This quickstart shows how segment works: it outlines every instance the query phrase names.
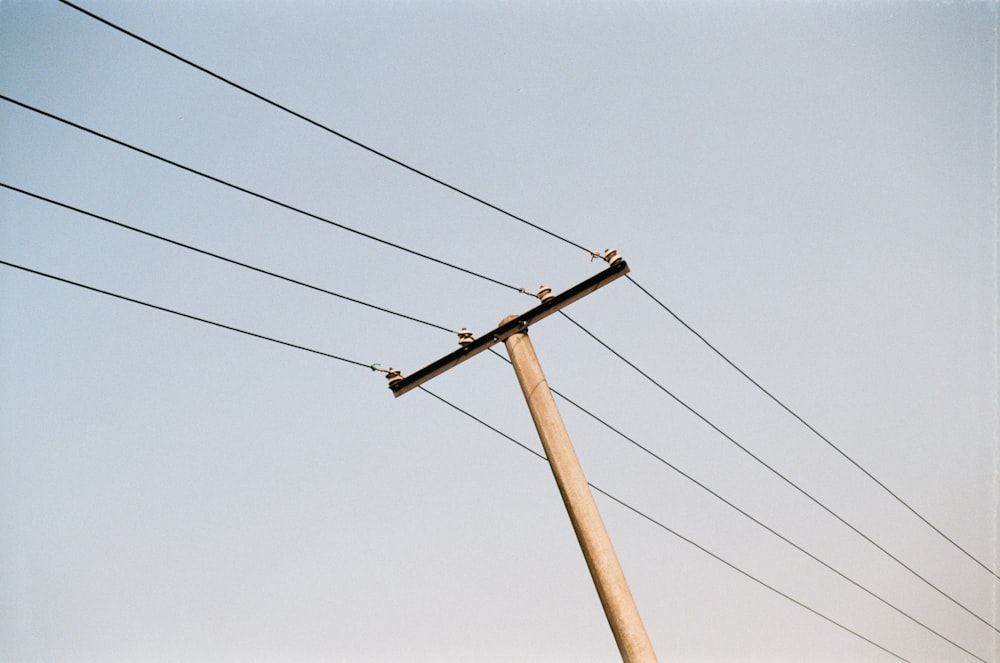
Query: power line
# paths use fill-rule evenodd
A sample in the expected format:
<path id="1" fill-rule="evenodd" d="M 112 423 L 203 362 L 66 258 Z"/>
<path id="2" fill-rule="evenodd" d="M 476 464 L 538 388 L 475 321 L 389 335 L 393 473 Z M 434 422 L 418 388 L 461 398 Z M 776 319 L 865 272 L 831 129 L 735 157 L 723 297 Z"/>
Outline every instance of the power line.
<path id="1" fill-rule="evenodd" d="M 999 580 L 1000 575 L 947 535 L 854 459 L 753 378 L 660 300 L 630 276 L 625 276 L 642 292 L 696 337 L 737 372 L 830 447 L 902 505 L 915 516 L 962 553 Z"/>
<path id="2" fill-rule="evenodd" d="M 130 297 L 91 286 L 0 259 L 0 264 L 80 288 L 199 322 L 329 358 L 360 367 L 379 370 L 368 364 L 267 336 L 150 303 Z M 756 582 L 844 630 L 901 660 L 907 660 L 881 645 L 774 588 L 699 545 L 591 483 L 591 487 L 618 503 L 636 513 Z M 422 387 L 419 388 L 518 445 L 541 459 L 546 460 L 544 456 L 535 451 L 480 419 Z"/>
<path id="3" fill-rule="evenodd" d="M 554 238 L 595 256 L 593 251 L 571 240 L 472 194 L 465 190 L 427 173 L 328 126 L 227 78 L 172 51 L 66 0 L 58 0 L 65 5 L 117 31 L 267 104 L 407 170 Z M 633 280 L 635 285 L 669 313 L 731 366 L 796 419 L 853 465 L 919 519 L 970 559 L 998 579 L 1000 575 L 947 535 L 850 456 L 812 426 L 747 374 L 649 292 Z"/>
<path id="4" fill-rule="evenodd" d="M 565 401 L 677 473 L 757 525 L 830 571 L 921 627 L 976 659 L 985 663 L 985 660 L 916 618 L 866 587 L 753 516 L 715 491 L 629 436 L 550 386 L 551 391 Z"/>
<path id="5" fill-rule="evenodd" d="M 555 389 L 551 389 L 555 394 L 624 439 L 687 479 L 742 515 L 826 568 L 901 614 L 920 626 L 981 661 L 987 662 L 870 590 L 771 528 L 693 477 Z M 406 315 L 263 269 L 126 224 L 94 213 L 17 187 L 0 181 L 2 187 L 65 209 L 159 240 L 235 265 L 382 312 L 451 333 L 455 333 L 449 328 Z M 493 352 L 499 357 L 504 358 L 499 353 Z"/>
<path id="6" fill-rule="evenodd" d="M 315 121 L 219 75 L 163 48 L 100 17 L 65 0 L 59 0 L 65 4 L 170 56 L 175 58 L 273 106 L 291 114 L 372 153 L 445 187 L 510 217 L 529 226 L 591 254 L 593 253 L 584 247 L 570 240 L 522 218 L 450 184 L 383 153 L 361 142 L 351 138 Z M 633 281 L 637 287 L 652 298 L 721 357 L 734 368 L 789 413 L 875 482 L 932 529 L 997 578 L 1000 577 L 987 566 L 981 562 L 931 523 L 859 464 L 779 400 L 727 358 L 699 334 L 660 302 L 650 293 Z M 43 114 L 99 136 L 166 162 L 194 173 L 250 194 L 300 213 L 313 217 L 349 231 L 415 255 L 493 282 L 511 289 L 521 290 L 516 287 L 476 273 L 378 238 L 345 226 L 327 220 L 242 188 L 212 177 L 131 146 L 57 117 L 4 97 L 2 97 L 6 100 Z M 86 212 L 58 202 L 5 185 L 1 185 L 35 197 L 67 208 L 150 236 L 159 239 L 244 267 L 337 297 L 397 316 L 446 331 L 453 331 L 445 327 L 431 323 L 357 300 L 327 290 L 242 263 L 165 238 Z M 182 315 L 211 324 L 219 324 L 197 318 L 178 313 Z M 309 349 L 279 341 L 275 341 L 307 350 Z M 219 325 L 237 331 L 241 330 Z M 268 340 L 276 340 L 265 337 L 259 337 Z M 160 308 L 153 305 L 146 304 L 155 308 Z M 113 296 L 120 296 L 104 292 Z M 176 312 L 161 308 L 169 312 Z M 367 365 L 356 362 L 360 365 Z"/>
<path id="7" fill-rule="evenodd" d="M 694 547 L 749 579 L 834 625 L 876 647 L 886 653 L 900 660 L 907 661 L 903 657 L 852 629 L 783 592 L 716 554 L 612 494 L 588 481 L 590 487 L 616 503 Z M 547 461 L 546 457 L 467 411 L 422 386 L 417 388 L 508 440 L 542 460 Z"/>
<path id="8" fill-rule="evenodd" d="M 215 72 L 121 27 L 66 0 L 59 0 L 64 4 L 110 27 L 272 106 L 279 109 L 410 171 L 533 228 L 593 255 L 592 251 L 568 239 L 444 181 L 388 155 L 226 78 Z M 633 280 L 634 284 L 666 310 L 748 380 L 819 437 L 942 537 L 983 568 L 1000 580 L 1000 576 L 934 525 L 873 475 L 753 379 L 713 346 L 700 334 L 678 317 L 650 293 Z M 523 291 L 522 289 L 370 235 L 331 221 L 171 161 L 19 102 L 3 97 L 4 99 L 53 118 L 163 161 L 268 201 L 412 254 L 493 282 L 508 288 Z"/>
<path id="9" fill-rule="evenodd" d="M 550 391 L 564 401 L 585 414 L 634 446 L 686 479 L 741 515 L 806 556 L 926 630 L 976 659 L 985 663 L 986 661 L 956 642 L 924 623 L 823 560 L 761 521 L 703 483 L 594 413 L 576 402 L 550 385 Z M 508 359 L 491 347 L 490 352 L 510 364 Z"/>
<path id="10" fill-rule="evenodd" d="M 196 316 L 150 303 L 74 281 L 0 259 L 0 264 L 60 282 L 157 310 L 206 324 L 236 332 L 259 339 L 282 345 L 368 369 L 383 372 L 373 364 L 368 364 L 264 335 L 242 329 Z"/>
<path id="11" fill-rule="evenodd" d="M 372 368 L 372 366 L 367 364 L 342 357 L 303 346 L 259 334 L 209 320 L 171 309 L 153 304 L 112 292 L 91 286 L 43 272 L 19 265 L 9 262 L 0 260 L 0 264 L 1 264 L 28 272 L 34 274 L 79 287 L 88 290 L 113 297 L 151 308 L 173 314 L 178 316 L 219 327 L 264 340 L 269 341 L 309 352 L 355 365 L 367 368 Z M 700 486 L 742 513 L 758 524 L 762 526 L 766 529 L 791 544 L 791 542 L 778 534 L 773 530 L 750 516 L 734 505 L 730 503 L 723 498 L 681 471 L 663 459 L 659 459 L 663 462 Z M 540 458 L 545 459 L 545 457 L 525 445 L 524 445 L 483 421 L 475 417 L 469 413 L 446 401 L 443 401 L 462 412 L 471 417 L 480 423 L 522 447 Z M 967 650 L 941 635 L 932 629 L 922 624 L 894 606 L 867 590 L 866 591 L 880 600 L 903 614 L 930 631 L 950 642 L 979 660 L 983 660 L 973 654 Z M 612 430 L 622 435 L 631 441 L 632 440 L 618 431 L 602 420 L 561 394 L 557 394 L 568 402 L 579 408 L 592 417 Z M 649 517 L 633 508 L 597 487 L 591 484 L 592 487 L 616 501 L 618 501 L 628 508 L 633 510 L 640 515 L 649 519 Z M 819 560 L 809 553 L 805 553 L 811 557 L 830 569 L 859 587 L 864 588 L 848 578 L 828 565 Z M 434 394 L 430 394 L 441 401 L 445 400 Z M 633 441 L 633 443 L 647 451 L 644 447 Z M 19 191 L 21 190 L 6 185 L 2 185 Z M 807 552 L 796 546 L 794 546 L 803 552 Z M 73 210 L 70 206 L 62 205 L 63 206 Z M 836 622 L 832 622 L 839 626 L 844 627 Z M 755 580 L 757 579 L 751 576 L 747 576 Z M 725 560 L 719 560 L 728 564 Z M 849 629 L 845 629 L 853 633 L 855 633 Z M 648 452 L 655 456 L 652 452 Z M 665 528 L 670 532 L 669 528 Z M 89 215 L 89 213 L 83 212 L 84 213 Z M 802 606 L 805 607 L 809 609 L 807 606 Z M 739 569 L 735 569 L 741 572 Z M 53 203 L 56 204 L 62 204 L 58 203 Z"/>
<path id="12" fill-rule="evenodd" d="M 361 367 L 377 370 L 371 365 L 285 341 L 203 318 L 143 301 L 130 297 L 91 286 L 0 259 L 0 264 L 81 288 L 94 292 L 137 304 L 192 320 L 200 322 L 285 346 L 301 350 Z M 755 581 L 800 605 L 821 617 L 893 655 L 899 658 L 899 656 L 850 629 L 784 594 L 706 550 L 697 544 L 658 522 L 591 483 L 591 487 L 647 519 L 695 546 Z M 463 413 L 542 459 L 546 460 L 544 456 L 540 454 L 474 416 L 421 387 L 425 391 Z M 972 655 L 979 660 L 983 660 L 963 648 L 956 644 L 961 649 Z M 559 394 L 564 399 L 572 403 L 568 398 Z M 934 630 L 928 629 L 936 634 Z M 598 419 L 602 423 L 606 423 Z"/>
<path id="13" fill-rule="evenodd" d="M 853 630 L 784 593 L 754 576 L 700 545 L 621 500 L 594 485 L 590 484 L 594 489 L 626 508 L 695 547 L 706 554 L 755 582 L 812 613 L 854 635 L 885 652 L 901 660 L 905 660 L 901 656 Z"/>
<path id="14" fill-rule="evenodd" d="M 389 314 L 432 327 L 446 332 L 453 333 L 449 328 L 406 315 L 266 270 L 187 244 L 97 214 L 20 188 L 0 181 L 0 186 L 22 194 L 131 231 L 263 274 Z M 697 485 L 743 515 L 808 556 L 926 629 L 973 656 L 975 655 L 872 592 L 775 531 L 664 459 L 559 392 L 553 389 L 555 393 L 569 403 Z"/>
<path id="15" fill-rule="evenodd" d="M 119 227 L 235 265 L 275 278 L 347 301 L 437 329 L 453 333 L 455 332 L 447 327 L 388 309 L 317 286 L 239 261 L 175 240 L 100 215 L 5 183 L 0 181 L 0 187 L 8 189 L 25 195 Z"/>
<path id="16" fill-rule="evenodd" d="M 523 289 L 402 246 L 330 220 L 216 177 L 106 135 L 62 117 L 0 94 L 0 99 L 52 119 L 163 162 L 279 206 L 342 229 L 442 265 L 523 293 Z M 925 582 L 981 621 L 998 632 L 999 630 L 932 584 L 875 543 L 859 531 L 857 532 Z M 794 486 L 808 496 L 802 489 Z M 594 337 L 599 342 L 604 345 L 602 341 Z"/>
<path id="17" fill-rule="evenodd" d="M 418 386 L 417 388 L 449 406 L 454 409 L 501 436 L 542 460 L 547 462 L 548 458 L 543 454 L 510 436 L 467 411 L 432 392 L 423 386 Z"/>
<path id="18" fill-rule="evenodd" d="M 378 370 L 371 365 L 260 334 L 171 309 L 67 279 L 0 259 L 0 264 L 77 287 L 196 321 L 293 348 L 372 370 Z M 723 563 L 752 580 L 870 644 L 901 660 L 906 659 L 868 638 L 793 598 L 736 566 L 607 492 L 591 483 L 590 487 Z M 474 416 L 424 388 L 420 387 L 424 391 L 513 442 L 541 459 L 545 460 L 544 456 L 535 451 Z"/>
<path id="19" fill-rule="evenodd" d="M 966 612 L 999 634 L 999 629 L 938 587 L 876 542 L 808 492 L 751 451 L 721 429 L 637 366 L 574 320 L 564 312 L 560 310 L 561 315 L 611 353 L 641 375 L 723 437 L 758 463 L 825 511 L 923 582 Z"/>
<path id="20" fill-rule="evenodd" d="M 334 221 L 238 185 L 130 144 L 74 122 L 55 114 L 40 109 L 2 94 L 0 94 L 0 99 L 108 141 L 188 172 L 281 207 L 365 238 L 441 265 L 519 292 L 524 292 L 524 289 L 428 255 Z"/>
<path id="21" fill-rule="evenodd" d="M 0 260 L 0 264 L 40 276 L 150 308 L 271 342 L 301 350 L 357 366 L 377 370 L 371 365 L 235 327 L 157 305 L 74 281 L 7 261 Z M 590 484 L 592 488 L 694 546 L 754 581 L 839 627 L 901 660 L 905 659 L 875 642 L 774 588 L 718 556 L 593 484 Z M 423 390 L 461 412 L 544 460 L 545 457 L 460 408 L 421 387 Z"/>
<path id="22" fill-rule="evenodd" d="M 585 247 L 485 200 L 374 148 L 356 139 L 350 137 L 273 100 L 161 46 L 66 0 L 58 0 L 64 4 L 107 26 L 232 87 L 352 144 L 375 155 L 476 202 L 488 207 L 519 222 L 590 254 L 594 253 Z"/>
<path id="23" fill-rule="evenodd" d="M 0 259 L 0 264 L 23 271 L 87 290 L 199 322 L 329 358 L 353 365 L 374 370 L 379 370 L 368 364 L 242 329 L 157 305 L 20 265 Z M 818 616 L 900 660 L 908 660 L 868 638 L 769 585 L 635 508 L 590 482 L 590 487 L 681 539 L 752 580 Z M 547 460 L 544 456 L 466 411 L 424 388 L 420 389 L 511 441 L 542 460 Z"/>

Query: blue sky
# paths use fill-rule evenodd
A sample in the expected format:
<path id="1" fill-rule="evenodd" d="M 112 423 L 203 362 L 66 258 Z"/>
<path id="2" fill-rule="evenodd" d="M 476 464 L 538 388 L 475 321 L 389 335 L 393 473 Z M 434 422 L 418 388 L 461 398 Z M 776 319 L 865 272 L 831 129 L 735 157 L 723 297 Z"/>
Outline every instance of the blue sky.
<path id="1" fill-rule="evenodd" d="M 84 2 L 98 15 L 327 125 L 588 248 L 616 247 L 631 265 L 633 278 L 980 561 L 997 568 L 997 22 L 997 3 L 798 3 Z M 532 455 L 423 393 L 393 399 L 380 373 L 162 313 L 7 267 L 0 269 L 0 657 L 14 661 L 606 661 L 618 655 L 548 469 Z M 56 1 L 0 3 L 0 88 L 9 97 L 350 227 L 526 289 L 570 287 L 602 268 L 581 251 L 417 176 L 227 86 Z M 0 182 L 441 326 L 484 333 L 534 300 L 192 175 L 0 100 Z M 455 348 L 455 336 L 211 259 L 9 190 L 0 188 L 0 259 L 359 362 L 411 372 Z M 725 364 L 634 285 L 622 279 L 573 306 L 567 313 L 729 434 L 974 613 L 997 625 L 1000 582 L 948 544 Z M 778 531 L 982 659 L 1000 660 L 1000 636 L 784 484 L 567 321 L 554 315 L 530 331 L 551 385 Z M 600 495 L 596 498 L 661 661 L 884 661 L 893 657 L 773 593 Z M 911 661 L 976 660 L 812 562 L 568 404 L 559 404 L 589 480 L 744 570 Z M 534 449 L 541 448 L 509 365 L 485 354 L 428 384 L 435 392 Z"/>

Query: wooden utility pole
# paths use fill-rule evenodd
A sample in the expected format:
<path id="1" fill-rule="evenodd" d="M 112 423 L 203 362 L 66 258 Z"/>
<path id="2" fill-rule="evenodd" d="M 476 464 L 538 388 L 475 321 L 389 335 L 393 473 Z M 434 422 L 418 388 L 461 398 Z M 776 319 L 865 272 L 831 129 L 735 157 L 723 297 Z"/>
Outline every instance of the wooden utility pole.
<path id="1" fill-rule="evenodd" d="M 623 660 L 628 663 L 657 661 L 655 655 L 622 570 L 586 479 L 526 331 L 507 337 L 505 344 L 585 559 Z"/>
<path id="2" fill-rule="evenodd" d="M 605 257 L 611 265 L 608 269 L 557 296 L 544 288 L 539 294 L 542 303 L 524 314 L 506 317 L 494 331 L 475 340 L 465 328 L 459 334 L 461 348 L 404 379 L 398 371 L 389 370 L 390 389 L 398 396 L 499 342 L 504 342 L 597 591 L 624 663 L 653 663 L 657 660 L 609 537 L 527 333 L 528 326 L 627 273 L 628 266 L 610 250 Z"/>

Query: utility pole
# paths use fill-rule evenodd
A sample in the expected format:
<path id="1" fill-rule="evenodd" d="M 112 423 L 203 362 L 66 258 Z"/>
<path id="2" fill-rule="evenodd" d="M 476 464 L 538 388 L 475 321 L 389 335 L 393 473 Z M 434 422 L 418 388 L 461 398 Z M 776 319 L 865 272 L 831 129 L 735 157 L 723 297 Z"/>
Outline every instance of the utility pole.
<path id="1" fill-rule="evenodd" d="M 605 255 L 609 268 L 555 297 L 547 287 L 539 292 L 540 305 L 521 315 L 507 316 L 495 330 L 475 340 L 466 328 L 459 332 L 460 349 L 407 377 L 392 368 L 387 374 L 390 388 L 397 397 L 479 353 L 502 341 L 505 345 L 601 602 L 624 663 L 653 663 L 657 660 L 624 575 L 588 484 L 527 333 L 529 326 L 627 273 L 629 269 L 624 260 L 610 249 Z"/>

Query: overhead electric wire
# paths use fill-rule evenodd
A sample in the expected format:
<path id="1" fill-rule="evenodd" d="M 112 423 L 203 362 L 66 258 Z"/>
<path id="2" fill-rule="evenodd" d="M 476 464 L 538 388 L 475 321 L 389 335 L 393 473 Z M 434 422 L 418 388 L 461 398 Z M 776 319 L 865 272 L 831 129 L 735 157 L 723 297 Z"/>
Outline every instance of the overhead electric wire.
<path id="1" fill-rule="evenodd" d="M 455 332 L 446 327 L 375 305 L 239 261 L 175 240 L 130 225 L 0 181 L 0 186 L 47 203 L 174 245 L 281 280 L 330 295 L 353 303 L 450 333 Z M 766 530 L 828 569 L 929 631 L 979 660 L 983 660 L 968 650 L 894 605 L 763 523 L 668 461 L 553 388 L 555 394 L 679 474 Z"/>
<path id="2" fill-rule="evenodd" d="M 363 368 L 372 369 L 372 365 L 311 348 L 242 329 L 196 316 L 88 285 L 4 260 L 0 260 L 0 264 L 87 290 L 144 306 L 150 308 L 253 337 L 340 361 Z M 906 659 L 885 647 L 773 587 L 670 528 L 590 482 L 592 488 L 626 508 L 695 547 L 750 579 L 801 607 L 900 660 Z M 543 460 L 546 460 L 544 456 L 473 415 L 420 386 L 422 390 L 504 437 Z"/>
<path id="3" fill-rule="evenodd" d="M 808 492 L 751 451 L 661 384 L 651 376 L 573 319 L 563 311 L 558 311 L 562 316 L 623 362 L 650 382 L 755 461 L 829 514 L 938 593 L 975 618 L 999 634 L 998 628 L 944 591 L 886 549 Z"/>
<path id="4" fill-rule="evenodd" d="M 886 653 L 900 660 L 907 661 L 903 657 L 880 644 L 772 586 L 680 533 L 598 486 L 588 481 L 590 488 L 600 493 L 614 502 L 687 543 L 749 579 L 830 623 L 876 647 Z M 419 389 L 443 403 L 508 440 L 542 460 L 548 461 L 546 457 L 464 409 L 454 404 L 424 387 L 419 385 Z"/>
<path id="5" fill-rule="evenodd" d="M 662 523 L 656 520 L 593 484 L 589 484 L 592 488 L 619 504 L 682 540 L 753 581 L 781 596 L 812 613 L 871 644 L 881 650 L 901 660 L 907 660 L 894 652 L 825 615 L 813 608 L 783 592 L 756 577 Z"/>
<path id="6" fill-rule="evenodd" d="M 920 520 L 962 553 L 999 580 L 1000 575 L 943 532 L 859 463 L 753 378 L 701 334 L 693 328 L 664 303 L 636 281 L 631 275 L 625 275 L 628 280 L 692 334 L 754 386 L 860 471 Z"/>
<path id="7" fill-rule="evenodd" d="M 264 95 L 235 82 L 208 68 L 178 54 L 67 0 L 58 0 L 65 5 L 109 27 L 252 97 L 377 156 L 554 238 L 594 256 L 593 251 L 565 237 L 472 194 L 465 190 L 427 173 L 288 107 Z M 712 345 L 699 333 L 682 320 L 647 290 L 631 279 L 639 289 L 651 298 L 737 371 L 846 459 L 930 528 L 981 567 L 1000 580 L 1000 575 L 937 527 L 866 469 L 753 379 Z"/>
<path id="8" fill-rule="evenodd" d="M 381 307 L 239 261 L 91 212 L 0 181 L 0 186 L 33 198 L 170 244 L 300 286 L 339 298 L 353 303 L 450 333 L 455 332 L 446 327 Z M 830 570 L 934 634 L 981 661 L 986 661 L 913 617 L 783 536 L 666 460 L 553 388 L 555 394 L 656 459 L 768 531 Z"/>
<path id="9" fill-rule="evenodd" d="M 199 322 L 329 358 L 360 367 L 375 370 L 372 365 L 311 348 L 231 326 L 88 285 L 4 260 L 0 260 L 0 264 L 29 273 L 98 293 Z M 901 660 L 908 660 L 883 646 L 782 592 L 729 562 L 597 486 L 591 483 L 590 487 L 667 531 L 757 583 L 787 599 L 814 614 L 891 655 Z M 545 460 L 544 456 L 474 416 L 424 388 L 419 387 L 424 391 L 513 442 L 541 459 Z"/>
<path id="10" fill-rule="evenodd" d="M 238 333 L 329 358 L 360 367 L 375 370 L 372 365 L 329 353 L 224 324 L 88 285 L 4 260 L 0 260 L 0 264 L 29 273 L 94 292 Z M 878 643 L 786 594 L 722 558 L 597 486 L 590 483 L 591 488 L 707 554 L 748 578 L 847 632 L 857 637 L 900 660 L 908 660 Z M 421 386 L 423 391 L 469 417 L 524 449 L 542 460 L 548 460 L 541 454 L 471 414 Z"/>
<path id="11" fill-rule="evenodd" d="M 372 364 L 368 364 L 286 341 L 221 323 L 119 294 L 7 261 L 0 259 L 0 264 L 60 282 L 167 313 L 267 341 L 372 370 L 380 371 Z"/>
<path id="12" fill-rule="evenodd" d="M 553 237 L 594 255 L 589 249 L 494 205 L 444 181 L 430 175 L 311 119 L 205 68 L 65 0 L 59 1 L 133 38 L 252 96 L 330 133 L 441 185 Z M 356 230 L 278 201 L 143 150 L 9 98 L 2 97 L 6 100 L 139 152 L 254 196 L 398 249 L 518 291 L 522 289 Z M 678 317 L 650 293 L 630 278 L 632 282 L 672 315 L 735 369 L 859 469 L 940 535 L 996 577 L 992 570 L 947 536 L 850 457 L 728 359 L 697 332 Z M 974 613 L 970 613 L 993 628 L 997 629 Z"/>
<path id="13" fill-rule="evenodd" d="M 566 238 L 470 193 L 462 189 L 376 149 L 356 139 L 350 137 L 244 86 L 130 31 L 67 0 L 58 0 L 62 3 L 95 20 L 160 52 L 267 104 L 289 114 L 360 148 L 476 202 L 488 207 L 515 220 L 585 252 L 592 253 L 588 249 Z"/>
<path id="14" fill-rule="evenodd" d="M 0 99 L 68 125 L 155 159 L 261 199 L 359 235 L 440 264 L 492 282 L 520 292 L 524 292 L 522 288 L 511 285 L 413 250 L 338 223 L 221 179 L 106 135 L 57 115 L 37 108 L 7 96 L 0 94 Z M 930 585 L 981 621 L 992 627 L 989 623 L 934 586 Z"/>
<path id="15" fill-rule="evenodd" d="M 973 653 L 929 627 L 792 542 L 713 491 L 709 488 L 564 395 L 553 389 L 556 394 L 597 421 L 680 474 L 743 515 L 827 568 L 929 631 L 977 659 L 984 661 Z M 1 182 L 1 186 L 49 203 L 173 244 L 306 287 L 330 294 L 392 315 L 396 315 L 415 322 L 429 325 L 441 330 L 451 332 L 448 328 L 404 315 L 279 275 L 136 228 Z M 216 322 L 121 295 L 1 260 L 1 264 L 107 295 L 187 318 L 283 345 L 303 350 L 368 368 L 373 366 L 359 362 Z M 541 458 L 546 458 L 486 423 L 476 420 Z M 594 485 L 594 488 L 614 499 L 618 500 Z"/>
<path id="16" fill-rule="evenodd" d="M 161 241 L 272 277 L 378 311 L 451 333 L 455 331 L 444 326 L 401 313 L 354 298 L 305 282 L 267 270 L 160 235 L 142 229 L 20 188 L 0 181 L 0 187 L 5 188 L 48 203 Z"/>
<path id="17" fill-rule="evenodd" d="M 483 199 L 461 188 L 408 164 L 288 107 L 264 95 L 235 82 L 210 69 L 176 53 L 67 0 L 58 0 L 65 5 L 121 33 L 246 94 L 362 149 L 517 221 L 594 256 L 593 251 L 567 238 Z M 937 527 L 855 460 L 778 399 L 731 361 L 697 332 L 634 280 L 630 279 L 640 290 L 649 296 L 731 366 L 785 410 L 867 476 L 920 520 L 978 565 L 1000 580 L 1000 575 Z"/>
<path id="18" fill-rule="evenodd" d="M 929 632 L 983 663 L 987 661 L 918 619 L 839 570 L 772 528 L 691 475 L 639 442 L 591 411 L 549 385 L 550 391 L 564 401 L 585 414 L 606 428 L 692 483 L 741 515 L 835 574 Z M 491 348 L 491 352 L 509 364 L 510 360 Z"/>
<path id="19" fill-rule="evenodd" d="M 522 293 L 523 289 L 477 272 L 431 256 L 359 230 L 238 185 L 107 135 L 57 115 L 4 95 L 0 94 L 2 100 L 72 127 L 167 164 L 294 212 L 322 222 L 362 237 L 464 273 Z"/>
<path id="20" fill-rule="evenodd" d="M 918 619 L 839 570 L 761 521 L 678 467 L 590 411 L 550 386 L 551 391 L 560 398 L 680 475 L 757 525 L 838 576 L 924 629 L 983 663 L 988 663 L 987 661 Z"/>
<path id="21" fill-rule="evenodd" d="M 272 105 L 322 129 L 378 156 L 388 160 L 412 172 L 452 190 L 474 201 L 491 208 L 533 228 L 593 255 L 592 251 L 564 237 L 563 237 L 381 152 L 262 96 L 140 37 L 65 0 L 59 0 L 67 5 L 267 103 Z M 267 201 L 330 224 L 361 236 L 472 275 L 511 289 L 520 290 L 520 288 L 446 262 L 379 238 L 318 216 L 198 171 L 71 122 L 54 115 L 6 97 L 3 99 L 170 164 Z M 686 328 L 694 334 L 732 367 L 903 505 L 922 521 L 971 559 L 998 578 L 998 575 L 961 546 L 942 532 L 852 458 L 844 452 L 832 442 L 758 383 L 710 343 L 700 334 L 681 319 L 672 311 L 630 277 L 629 280 L 657 303 Z M 181 243 L 2 183 L 0 185 L 56 205 L 240 266 L 396 316 L 453 333 L 449 328 L 386 309 Z M 178 315 L 274 342 L 293 347 L 369 368 L 371 365 L 357 362 L 207 320 L 188 315 L 74 282 L 2 261 L 0 263 L 3 264 Z M 725 501 L 724 498 L 718 497 L 731 506 L 770 531 L 836 573 L 856 585 L 858 584 L 778 534 L 762 523 L 752 518 L 737 507 Z M 979 660 L 984 660 L 933 630 L 917 621 L 891 604 L 861 586 L 858 585 L 862 589 L 940 637 L 966 652 Z M 644 514 L 638 511 L 597 487 L 592 485 L 593 488 L 660 526 L 664 527 Z M 618 433 L 644 450 L 644 447 L 635 442 L 586 410 L 583 411 L 598 421 Z M 556 391 L 559 396 L 576 407 L 581 407 Z M 969 612 L 988 625 L 993 626 L 970 611 Z M 650 451 L 649 453 L 663 462 L 667 462 L 657 456 Z M 679 472 L 681 471 L 667 463 L 667 465 Z M 497 433 L 504 435 L 495 429 L 489 427 Z M 910 568 L 903 564 L 904 567 L 912 571 Z M 699 483 L 693 479 L 690 479 L 696 483 Z M 884 550 L 876 544 L 880 550 Z M 728 564 L 725 560 L 719 560 Z M 893 653 L 887 650 L 884 650 L 891 654 Z M 599 342 L 604 343 L 594 337 Z M 480 421 L 481 424 L 488 425 Z M 537 453 L 530 449 L 527 450 Z M 738 569 L 735 570 L 744 573 Z M 751 579 L 757 580 L 751 576 Z M 681 474 L 686 476 L 682 471 Z M 711 555 L 713 554 L 705 550 Z M 922 580 L 928 582 L 921 577 Z M 789 599 L 798 603 L 793 599 Z M 664 528 L 670 531 L 669 528 Z"/>
<path id="22" fill-rule="evenodd" d="M 4 260 L 0 260 L 0 264 L 29 273 L 129 302 L 263 340 L 333 359 L 356 366 L 373 370 L 372 365 L 311 348 L 231 326 L 88 285 Z M 894 652 L 848 627 L 810 607 L 762 581 L 630 505 L 591 483 L 590 487 L 709 555 L 745 576 L 814 614 L 902 661 L 908 660 Z M 422 390 L 504 437 L 543 460 L 547 460 L 544 456 L 473 415 L 420 386 Z"/>
<path id="23" fill-rule="evenodd" d="M 980 661 L 986 661 L 867 588 L 757 519 L 707 486 L 571 399 L 553 388 L 553 393 L 583 412 L 607 428 L 707 492 L 711 495 L 753 522 L 842 578 L 930 632 Z M 232 264 L 388 314 L 451 333 L 455 331 L 443 326 L 403 314 L 263 269 L 141 229 L 0 181 L 0 186 L 47 203 L 159 240 Z M 501 354 L 493 353 L 502 358 Z"/>

